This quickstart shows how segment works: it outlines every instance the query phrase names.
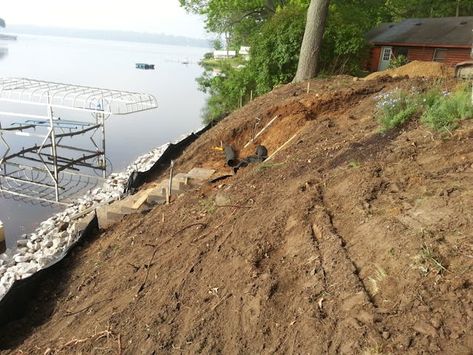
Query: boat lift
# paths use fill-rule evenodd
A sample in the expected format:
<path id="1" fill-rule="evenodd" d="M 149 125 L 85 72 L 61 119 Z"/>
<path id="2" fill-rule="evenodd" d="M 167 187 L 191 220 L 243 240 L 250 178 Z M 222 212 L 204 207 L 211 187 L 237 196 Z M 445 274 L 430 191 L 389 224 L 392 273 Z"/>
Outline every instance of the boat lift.
<path id="1" fill-rule="evenodd" d="M 5 148 L 3 156 L 0 149 L 0 192 L 13 197 L 48 204 L 68 205 L 72 202 L 72 198 L 85 189 L 90 189 L 106 178 L 107 172 L 105 125 L 106 119 L 113 115 L 125 115 L 157 108 L 157 100 L 150 94 L 113 90 L 20 78 L 0 79 L 0 116 L 11 118 L 17 117 L 21 119 L 5 127 L 0 123 L 0 144 Z M 3 111 L 4 106 L 19 105 L 41 108 L 46 114 L 35 114 L 16 112 L 12 110 Z M 8 139 L 11 135 L 31 138 L 31 145 L 19 148 Z M 60 117 L 59 112 L 69 114 L 82 117 L 79 119 L 64 119 Z M 81 136 L 87 138 L 88 147 L 78 144 Z"/>

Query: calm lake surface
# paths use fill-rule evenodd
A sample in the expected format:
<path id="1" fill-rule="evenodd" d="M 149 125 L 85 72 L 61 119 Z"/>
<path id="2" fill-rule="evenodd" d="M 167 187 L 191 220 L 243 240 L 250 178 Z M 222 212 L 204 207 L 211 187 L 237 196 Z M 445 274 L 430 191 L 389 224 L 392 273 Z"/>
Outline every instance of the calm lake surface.
<path id="1" fill-rule="evenodd" d="M 156 44 L 39 36 L 19 36 L 17 41 L 0 41 L 0 77 L 22 77 L 41 80 L 130 91 L 150 93 L 157 98 L 159 109 L 123 116 L 113 116 L 106 121 L 107 157 L 111 163 L 114 171 L 121 171 L 138 156 L 154 148 L 201 127 L 201 111 L 205 104 L 205 95 L 198 90 L 195 80 L 204 71 L 197 63 L 208 49 L 202 48 L 160 45 Z M 8 246 L 13 246 L 14 242 L 21 234 L 31 232 L 42 221 L 62 208 L 47 207 L 0 197 L 0 219 L 5 225 Z M 134 65 L 139 62 L 155 64 L 157 70 L 137 70 Z M 0 116 L 0 122 L 7 127 L 11 122 L 23 120 Z M 0 101 L 0 111 L 6 111 L 5 105 Z M 0 146 L 0 155 L 4 155 L 5 149 Z M 8 140 L 16 139 L 13 135 Z"/>

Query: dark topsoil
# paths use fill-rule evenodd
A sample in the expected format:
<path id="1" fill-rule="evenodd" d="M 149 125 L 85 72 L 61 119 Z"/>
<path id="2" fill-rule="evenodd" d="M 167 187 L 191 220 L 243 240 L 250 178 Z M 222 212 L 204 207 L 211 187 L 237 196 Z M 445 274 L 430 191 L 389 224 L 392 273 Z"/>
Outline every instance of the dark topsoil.
<path id="1" fill-rule="evenodd" d="M 267 146 L 270 154 L 295 134 L 295 138 L 269 162 L 251 165 L 230 178 L 187 192 L 167 206 L 157 206 L 146 214 L 128 216 L 120 223 L 84 242 L 68 259 L 64 269 L 43 285 L 28 308 L 28 316 L 0 329 L 0 346 L 5 353 L 46 354 L 90 353 L 97 354 L 228 353 L 248 354 L 271 353 L 321 354 L 326 353 L 423 353 L 472 354 L 473 346 L 473 121 L 466 121 L 456 132 L 444 134 L 431 132 L 417 121 L 382 135 L 375 119 L 374 95 L 398 87 L 426 89 L 433 83 L 425 80 L 389 79 L 355 83 L 349 76 L 311 82 L 311 93 L 306 93 L 307 84 L 283 86 L 245 106 L 208 131 L 184 152 L 175 165 L 180 173 L 196 166 L 216 168 L 220 174 L 227 173 L 221 152 L 211 149 L 223 142 L 239 148 L 276 115 L 280 117 L 257 142 Z M 253 154 L 254 146 L 241 152 L 242 156 Z"/>

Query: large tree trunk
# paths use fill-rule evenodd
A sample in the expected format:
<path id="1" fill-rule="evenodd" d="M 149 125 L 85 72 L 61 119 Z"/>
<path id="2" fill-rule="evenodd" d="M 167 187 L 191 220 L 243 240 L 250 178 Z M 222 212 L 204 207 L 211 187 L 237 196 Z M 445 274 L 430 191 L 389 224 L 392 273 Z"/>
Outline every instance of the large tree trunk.
<path id="1" fill-rule="evenodd" d="M 317 73 L 319 61 L 319 54 L 322 42 L 328 12 L 329 0 L 311 0 L 308 11 L 305 31 L 302 43 L 297 72 L 293 82 L 299 82 L 313 78 Z"/>

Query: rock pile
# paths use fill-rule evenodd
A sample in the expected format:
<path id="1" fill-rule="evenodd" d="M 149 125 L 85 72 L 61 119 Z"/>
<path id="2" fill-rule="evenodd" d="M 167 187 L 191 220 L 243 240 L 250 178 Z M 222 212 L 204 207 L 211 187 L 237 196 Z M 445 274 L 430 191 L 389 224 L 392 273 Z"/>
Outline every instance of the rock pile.
<path id="1" fill-rule="evenodd" d="M 169 144 L 165 144 L 137 158 L 124 172 L 111 174 L 102 186 L 89 191 L 83 196 L 79 198 L 69 207 L 45 221 L 32 233 L 28 235 L 23 235 L 21 239 L 17 241 L 17 249 L 0 255 L 0 300 L 8 293 L 15 281 L 27 278 L 39 271 L 46 268 L 62 259 L 71 247 L 81 236 L 79 223 L 84 216 L 93 211 L 97 206 L 117 200 L 122 197 L 130 175 L 135 171 L 144 172 L 150 169 L 168 148 Z"/>

